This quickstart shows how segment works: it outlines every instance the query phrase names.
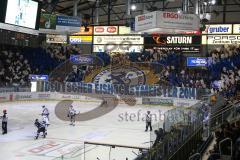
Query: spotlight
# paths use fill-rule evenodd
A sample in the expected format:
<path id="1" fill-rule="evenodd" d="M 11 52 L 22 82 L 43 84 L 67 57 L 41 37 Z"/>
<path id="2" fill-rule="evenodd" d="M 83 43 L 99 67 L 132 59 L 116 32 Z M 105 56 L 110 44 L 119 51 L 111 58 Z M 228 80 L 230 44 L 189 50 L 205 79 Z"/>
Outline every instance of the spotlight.
<path id="1" fill-rule="evenodd" d="M 136 5 L 132 4 L 134 5 L 131 5 L 131 10 L 134 10 L 132 11 L 136 10 Z"/>
<path id="2" fill-rule="evenodd" d="M 179 14 L 183 14 L 183 11 L 181 9 L 177 9 L 177 13 Z"/>
<path id="3" fill-rule="evenodd" d="M 211 0 L 211 4 L 214 5 L 216 4 L 216 0 Z"/>

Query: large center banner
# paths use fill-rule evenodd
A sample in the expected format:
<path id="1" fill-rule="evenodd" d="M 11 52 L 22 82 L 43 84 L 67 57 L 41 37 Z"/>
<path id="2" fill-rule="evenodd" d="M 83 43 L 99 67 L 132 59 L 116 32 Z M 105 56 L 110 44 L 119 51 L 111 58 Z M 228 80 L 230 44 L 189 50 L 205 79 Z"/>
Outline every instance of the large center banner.
<path id="1" fill-rule="evenodd" d="M 171 97 L 176 98 L 193 99 L 197 99 L 197 92 L 196 88 L 178 87 L 169 86 L 149 85 L 134 85 L 118 84 L 104 83 L 106 84 L 94 83 L 69 82 L 65 84 L 62 88 L 64 88 L 64 93 L 75 94 L 85 93 L 90 94 L 104 94 L 124 96 L 143 97 Z M 51 86 L 55 86 L 52 84 L 48 86 L 48 90 L 51 90 Z"/>

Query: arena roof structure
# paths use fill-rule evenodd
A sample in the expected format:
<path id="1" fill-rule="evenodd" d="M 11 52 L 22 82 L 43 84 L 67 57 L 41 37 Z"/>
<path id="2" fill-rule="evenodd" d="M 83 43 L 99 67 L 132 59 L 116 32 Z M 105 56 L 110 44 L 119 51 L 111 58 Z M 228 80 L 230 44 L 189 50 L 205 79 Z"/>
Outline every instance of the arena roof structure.
<path id="1" fill-rule="evenodd" d="M 108 25 L 115 24 L 128 24 L 129 20 L 137 15 L 153 11 L 174 11 L 192 13 L 197 13 L 203 19 L 210 23 L 240 23 L 240 21 L 237 15 L 239 14 L 240 10 L 240 0 L 177 0 L 38 0 L 43 2 L 44 10 L 48 12 L 54 12 L 59 14 L 74 15 L 82 16 L 82 17 L 86 16 L 91 18 L 91 23 L 94 24 Z"/>

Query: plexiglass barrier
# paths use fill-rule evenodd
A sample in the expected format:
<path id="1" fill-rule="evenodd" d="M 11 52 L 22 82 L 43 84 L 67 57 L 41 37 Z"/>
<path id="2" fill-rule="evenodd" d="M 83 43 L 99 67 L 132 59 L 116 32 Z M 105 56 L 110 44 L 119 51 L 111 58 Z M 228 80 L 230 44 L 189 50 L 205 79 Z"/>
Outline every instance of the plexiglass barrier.
<path id="1" fill-rule="evenodd" d="M 101 143 L 91 142 L 84 142 L 84 156 L 83 160 L 136 160 L 138 159 L 148 152 L 148 148 L 135 146 L 131 146 L 112 144 Z"/>

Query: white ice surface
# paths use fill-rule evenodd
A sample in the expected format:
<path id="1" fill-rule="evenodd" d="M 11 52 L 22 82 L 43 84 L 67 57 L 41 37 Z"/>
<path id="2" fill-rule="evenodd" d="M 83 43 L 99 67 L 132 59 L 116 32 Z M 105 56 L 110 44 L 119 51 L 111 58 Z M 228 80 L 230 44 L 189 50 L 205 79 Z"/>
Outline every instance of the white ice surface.
<path id="1" fill-rule="evenodd" d="M 0 111 L 7 109 L 9 118 L 8 129 L 8 135 L 0 135 L 0 160 L 58 160 L 61 155 L 65 155 L 65 159 L 72 160 L 84 160 L 84 145 L 83 141 L 88 141 L 102 143 L 106 143 L 131 146 L 145 147 L 149 147 L 150 136 L 150 132 L 144 132 L 145 128 L 145 122 L 142 120 L 147 110 L 149 110 L 156 115 L 159 120 L 159 110 L 164 112 L 172 108 L 169 107 L 153 106 L 145 106 L 141 105 L 133 106 L 129 106 L 125 104 L 120 104 L 111 112 L 99 118 L 83 122 L 77 122 L 75 127 L 69 125 L 69 122 L 60 120 L 55 116 L 54 111 L 55 105 L 59 102 L 55 101 L 47 102 L 18 102 L 0 103 Z M 36 129 L 33 124 L 36 118 L 40 118 L 41 108 L 42 105 L 47 106 L 50 111 L 50 125 L 48 129 L 48 134 L 46 139 L 40 138 L 38 140 L 34 140 Z M 86 153 L 85 158 L 87 160 L 94 160 L 98 158 L 101 160 L 108 160 L 110 148 L 101 146 L 86 145 L 85 148 Z M 130 160 L 136 157 L 133 152 L 138 153 L 139 150 L 118 148 L 111 148 L 111 159 L 120 160 L 124 160 L 127 156 Z M 99 105 L 98 102 L 74 102 L 73 105 L 76 109 L 82 113 L 92 109 Z M 140 114 L 139 118 L 135 117 L 131 122 L 128 116 L 128 121 L 122 120 L 119 115 L 125 116 L 126 111 L 129 115 L 131 113 L 136 115 Z"/>

